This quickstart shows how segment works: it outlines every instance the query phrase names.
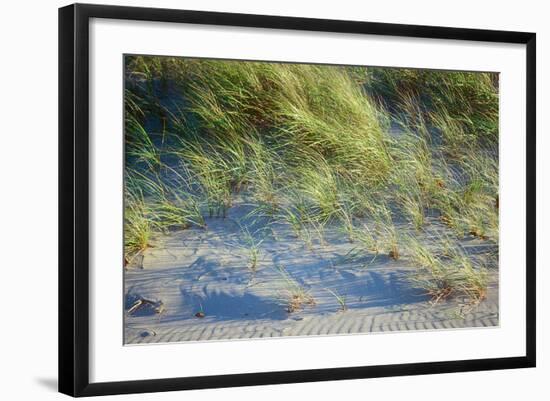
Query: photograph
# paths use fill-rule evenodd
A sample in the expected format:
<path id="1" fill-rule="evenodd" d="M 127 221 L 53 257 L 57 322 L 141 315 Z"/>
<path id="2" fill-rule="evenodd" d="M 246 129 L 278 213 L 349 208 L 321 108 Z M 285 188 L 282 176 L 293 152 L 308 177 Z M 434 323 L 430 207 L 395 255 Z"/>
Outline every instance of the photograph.
<path id="1" fill-rule="evenodd" d="M 499 73 L 487 71 L 463 71 L 218 59 L 154 55 L 124 54 L 124 215 L 123 304 L 125 345 L 198 341 L 361 334 L 399 331 L 477 329 L 499 327 Z"/>

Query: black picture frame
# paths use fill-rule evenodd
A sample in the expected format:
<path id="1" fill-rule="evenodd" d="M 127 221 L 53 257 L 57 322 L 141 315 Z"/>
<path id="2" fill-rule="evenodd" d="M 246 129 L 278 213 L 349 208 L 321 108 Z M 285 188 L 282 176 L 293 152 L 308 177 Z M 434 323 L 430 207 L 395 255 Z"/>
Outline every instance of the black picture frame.
<path id="1" fill-rule="evenodd" d="M 535 144 L 536 140 L 536 34 L 532 33 L 348 21 L 162 9 L 80 4 L 74 4 L 59 9 L 59 391 L 72 396 L 87 396 L 227 387 L 410 375 L 534 367 L 536 362 L 535 270 L 536 264 Z M 89 225 L 88 221 L 89 213 L 89 85 L 89 22 L 91 18 L 150 21 L 329 32 L 525 44 L 526 48 L 526 131 L 527 135 L 526 252 L 526 352 L 524 356 L 515 357 L 388 365 L 241 374 L 94 383 L 89 382 Z"/>

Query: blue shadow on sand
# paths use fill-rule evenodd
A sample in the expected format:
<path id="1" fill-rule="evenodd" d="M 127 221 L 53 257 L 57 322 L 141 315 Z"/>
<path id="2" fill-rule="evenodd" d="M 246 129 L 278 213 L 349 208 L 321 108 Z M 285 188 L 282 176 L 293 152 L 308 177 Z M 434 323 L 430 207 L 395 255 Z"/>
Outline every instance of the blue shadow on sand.
<path id="1" fill-rule="evenodd" d="M 214 292 L 199 297 L 199 296 L 182 292 L 182 301 L 189 305 L 194 305 L 193 312 L 185 316 L 180 314 L 162 317 L 162 322 L 169 322 L 193 319 L 201 320 L 194 314 L 201 312 L 204 314 L 204 319 L 214 319 L 218 321 L 239 320 L 243 319 L 250 320 L 258 320 L 262 319 L 271 320 L 283 320 L 288 318 L 288 314 L 282 304 L 273 299 L 268 299 L 262 298 L 250 293 L 235 294 L 231 294 L 223 292 Z"/>

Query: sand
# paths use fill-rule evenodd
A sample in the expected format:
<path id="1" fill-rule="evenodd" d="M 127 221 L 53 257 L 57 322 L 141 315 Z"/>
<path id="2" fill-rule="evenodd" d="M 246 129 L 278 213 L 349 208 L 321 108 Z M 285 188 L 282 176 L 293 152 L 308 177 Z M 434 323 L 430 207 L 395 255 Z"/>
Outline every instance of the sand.
<path id="1" fill-rule="evenodd" d="M 158 343 L 291 336 L 328 335 L 411 330 L 426 330 L 497 326 L 499 322 L 498 295 L 498 270 L 490 270 L 487 298 L 473 307 L 462 299 L 448 299 L 433 305 L 424 291 L 411 283 L 410 277 L 417 269 L 405 259 L 394 260 L 385 255 L 355 254 L 356 244 L 350 243 L 338 227 L 327 230 L 325 242 L 314 241 L 311 248 L 295 237 L 287 225 L 274 225 L 272 230 L 258 230 L 262 223 L 247 223 L 244 217 L 250 211 L 244 202 L 231 208 L 226 218 L 207 218 L 207 229 L 193 228 L 174 232 L 156 237 L 152 246 L 125 271 L 125 319 L 124 344 Z M 263 238 L 256 271 L 251 271 L 249 254 L 242 237 L 242 222 L 258 237 Z M 315 304 L 305 304 L 298 311 L 288 312 L 290 290 L 297 285 L 314 300 Z M 465 248 L 477 252 L 488 245 L 472 237 L 462 241 Z M 129 313 L 128 309 L 140 298 L 154 302 Z M 441 227 L 433 220 L 426 235 L 436 235 Z M 290 285 L 281 272 L 285 271 L 294 284 Z M 345 299 L 345 309 L 334 294 Z M 399 230 L 411 230 L 404 224 Z"/>

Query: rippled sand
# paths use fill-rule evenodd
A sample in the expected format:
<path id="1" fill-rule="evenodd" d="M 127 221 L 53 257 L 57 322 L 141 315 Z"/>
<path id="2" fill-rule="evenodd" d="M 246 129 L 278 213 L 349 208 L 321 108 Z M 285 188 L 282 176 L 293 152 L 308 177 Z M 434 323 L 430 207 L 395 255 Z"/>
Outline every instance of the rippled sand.
<path id="1" fill-rule="evenodd" d="M 248 268 L 249 256 L 242 240 L 240 223 L 246 209 L 231 208 L 228 218 L 209 218 L 207 230 L 193 228 L 176 232 L 157 238 L 154 245 L 125 274 L 126 310 L 138 298 L 162 302 L 162 313 L 158 314 L 149 307 L 131 313 L 125 312 L 125 344 L 238 339 L 268 337 L 347 334 L 407 330 L 426 330 L 497 326 L 499 322 L 498 295 L 498 270 L 491 271 L 487 299 L 474 307 L 466 305 L 459 299 L 446 300 L 432 306 L 424 291 L 411 285 L 410 278 L 415 269 L 404 259 L 396 261 L 385 255 L 354 254 L 355 244 L 350 244 L 337 228 L 327 231 L 325 243 L 315 242 L 310 249 L 293 236 L 288 227 L 276 226 L 265 236 L 255 274 Z M 280 267 L 315 300 L 315 305 L 305 305 L 298 311 L 288 313 L 288 283 L 281 274 Z M 474 239 L 466 239 L 462 245 L 475 251 L 487 245 Z M 345 311 L 334 294 L 345 298 Z"/>

